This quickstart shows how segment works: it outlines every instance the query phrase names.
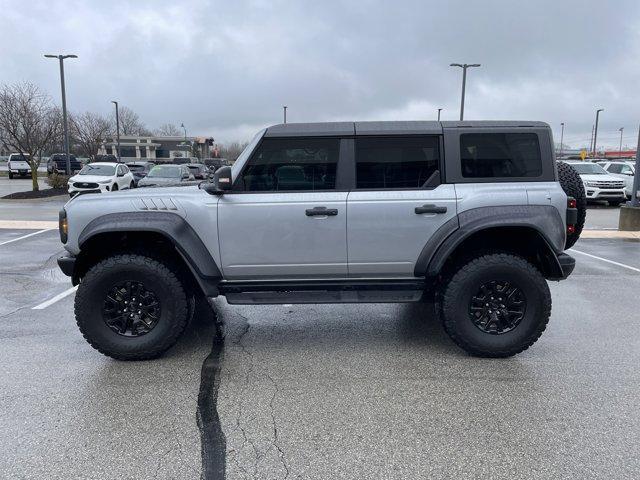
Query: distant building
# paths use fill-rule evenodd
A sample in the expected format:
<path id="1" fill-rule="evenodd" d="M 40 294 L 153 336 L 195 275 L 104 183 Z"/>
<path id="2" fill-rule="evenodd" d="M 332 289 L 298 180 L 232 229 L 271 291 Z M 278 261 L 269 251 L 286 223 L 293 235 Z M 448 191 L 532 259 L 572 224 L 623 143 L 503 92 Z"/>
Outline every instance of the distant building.
<path id="1" fill-rule="evenodd" d="M 198 152 L 202 159 L 211 156 L 213 142 L 213 138 L 207 137 L 162 136 L 142 136 L 120 135 L 120 157 L 124 160 L 143 160 L 145 159 L 170 162 L 173 158 L 193 156 Z M 117 139 L 108 137 L 99 150 L 97 154 L 112 154 L 117 156 Z"/>

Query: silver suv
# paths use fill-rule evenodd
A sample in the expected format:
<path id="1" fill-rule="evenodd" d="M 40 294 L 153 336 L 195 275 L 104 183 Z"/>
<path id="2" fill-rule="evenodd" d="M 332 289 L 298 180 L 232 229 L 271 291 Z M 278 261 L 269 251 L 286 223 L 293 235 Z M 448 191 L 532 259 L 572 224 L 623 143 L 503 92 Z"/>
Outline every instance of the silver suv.
<path id="1" fill-rule="evenodd" d="M 157 357 L 176 342 L 193 313 L 194 298 L 224 296 L 230 304 L 400 302 L 433 301 L 449 335 L 460 347 L 477 356 L 507 357 L 532 346 L 547 325 L 552 305 L 547 280 L 564 280 L 574 268 L 575 260 L 563 251 L 577 241 L 584 219 L 584 191 L 579 176 L 566 164 L 556 164 L 550 127 L 539 122 L 415 122 L 347 122 L 274 125 L 258 133 L 233 165 L 219 168 L 212 181 L 197 186 L 152 188 L 78 197 L 69 201 L 60 214 L 60 237 L 68 253 L 57 262 L 78 288 L 74 305 L 79 328 L 91 345 L 104 354 L 125 360 Z"/>

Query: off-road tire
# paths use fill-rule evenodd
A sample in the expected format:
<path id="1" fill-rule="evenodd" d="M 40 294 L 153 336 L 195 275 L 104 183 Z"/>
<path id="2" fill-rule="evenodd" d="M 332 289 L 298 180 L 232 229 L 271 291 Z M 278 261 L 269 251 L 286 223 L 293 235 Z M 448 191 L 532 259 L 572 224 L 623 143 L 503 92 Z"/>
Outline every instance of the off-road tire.
<path id="1" fill-rule="evenodd" d="M 560 184 L 566 195 L 572 197 L 576 200 L 577 211 L 577 221 L 574 232 L 567 235 L 565 248 L 571 248 L 578 240 L 583 229 L 586 217 L 587 200 L 583 182 L 577 171 L 569 164 L 562 162 L 557 162 L 557 166 Z"/>
<path id="2" fill-rule="evenodd" d="M 98 263 L 89 270 L 78 287 L 75 299 L 75 313 L 78 326 L 81 332 L 90 345 L 103 354 L 119 360 L 145 360 L 157 357 L 174 345 L 186 327 L 189 313 L 189 306 L 183 286 L 175 273 L 160 261 L 141 255 L 122 254 L 110 257 Z M 124 280 L 130 280 L 141 283 L 160 299 L 161 312 L 158 322 L 152 330 L 143 335 L 135 337 L 122 336 L 109 328 L 103 319 L 102 312 L 106 294 L 113 285 Z"/>
<path id="3" fill-rule="evenodd" d="M 547 326 L 551 310 L 551 297 L 548 285 L 538 269 L 521 257 L 511 254 L 499 253 L 483 255 L 461 266 L 452 276 L 449 282 L 445 285 L 442 297 L 441 309 L 445 331 L 456 344 L 472 355 L 483 357 L 509 357 L 521 352 L 536 342 Z M 483 284 L 494 280 L 512 282 L 522 290 L 526 299 L 526 307 L 524 316 L 514 329 L 501 334 L 493 334 L 484 332 L 473 323 L 470 317 L 469 310 L 471 299 Z"/>

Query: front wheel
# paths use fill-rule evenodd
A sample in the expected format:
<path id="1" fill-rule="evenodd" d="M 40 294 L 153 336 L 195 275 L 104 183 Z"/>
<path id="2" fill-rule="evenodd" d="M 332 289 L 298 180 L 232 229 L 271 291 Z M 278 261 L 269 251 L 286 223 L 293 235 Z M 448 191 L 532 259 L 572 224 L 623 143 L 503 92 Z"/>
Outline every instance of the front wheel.
<path id="1" fill-rule="evenodd" d="M 484 255 L 469 262 L 458 269 L 444 289 L 442 301 L 442 312 L 445 330 L 456 344 L 472 355 L 487 357 L 508 357 L 521 352 L 536 342 L 545 329 L 549 319 L 551 308 L 551 295 L 546 281 L 538 270 L 523 258 L 512 254 L 501 253 Z"/>
<path id="2" fill-rule="evenodd" d="M 157 357 L 173 345 L 183 332 L 188 320 L 189 306 L 182 283 L 170 268 L 156 260 L 140 255 L 125 255 L 110 256 L 90 269 L 80 283 L 75 300 L 75 316 L 81 332 L 90 345 L 105 355 L 121 360 L 143 360 Z"/>

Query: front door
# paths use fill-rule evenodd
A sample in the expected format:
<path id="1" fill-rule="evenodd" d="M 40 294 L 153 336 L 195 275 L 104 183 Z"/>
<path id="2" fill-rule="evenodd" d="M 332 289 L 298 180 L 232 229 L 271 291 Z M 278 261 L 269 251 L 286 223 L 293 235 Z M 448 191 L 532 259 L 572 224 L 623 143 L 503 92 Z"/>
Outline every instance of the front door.
<path id="1" fill-rule="evenodd" d="M 347 274 L 346 205 L 347 192 L 336 190 L 336 177 L 340 146 L 340 138 L 264 138 L 234 182 L 234 189 L 222 196 L 218 204 L 218 223 L 222 269 L 226 279 L 345 278 Z"/>
<path id="2" fill-rule="evenodd" d="M 356 138 L 356 188 L 349 194 L 347 203 L 349 276 L 377 278 L 382 277 L 413 277 L 416 262 L 425 244 L 443 224 L 456 216 L 456 198 L 454 185 L 440 184 L 440 138 L 434 135 L 398 136 Z"/>

